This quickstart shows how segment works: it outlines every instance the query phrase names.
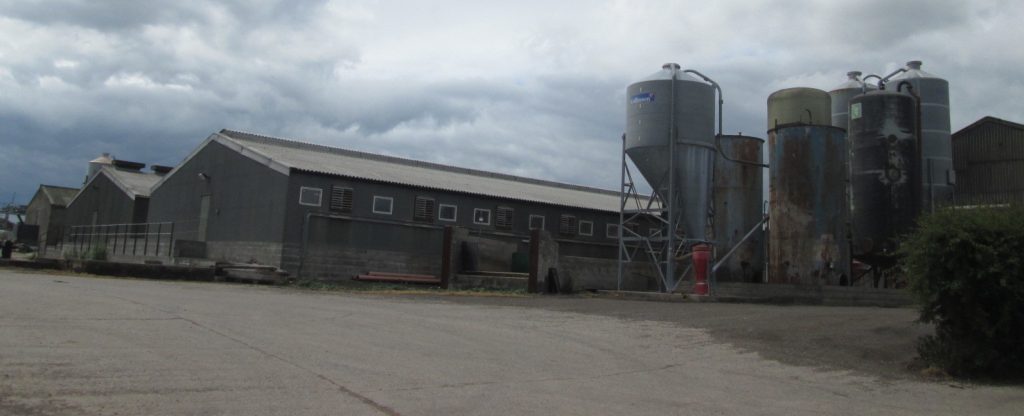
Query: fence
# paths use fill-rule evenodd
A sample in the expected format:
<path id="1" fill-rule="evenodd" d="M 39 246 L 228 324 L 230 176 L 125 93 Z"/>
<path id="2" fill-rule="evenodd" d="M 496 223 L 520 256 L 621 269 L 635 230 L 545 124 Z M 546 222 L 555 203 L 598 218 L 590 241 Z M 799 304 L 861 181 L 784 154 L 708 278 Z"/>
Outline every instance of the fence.
<path id="1" fill-rule="evenodd" d="M 169 222 L 153 223 L 113 224 L 74 226 L 69 227 L 62 240 L 61 251 L 65 256 L 82 257 L 90 257 L 94 259 L 106 258 L 112 256 L 136 256 L 171 257 L 174 237 L 174 222 Z"/>

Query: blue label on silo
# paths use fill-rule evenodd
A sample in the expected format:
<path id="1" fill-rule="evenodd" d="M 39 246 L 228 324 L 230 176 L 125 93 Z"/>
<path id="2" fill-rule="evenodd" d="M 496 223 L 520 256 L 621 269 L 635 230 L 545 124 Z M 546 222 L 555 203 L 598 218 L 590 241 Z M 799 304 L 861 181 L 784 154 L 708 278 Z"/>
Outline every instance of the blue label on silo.
<path id="1" fill-rule="evenodd" d="M 652 102 L 655 100 L 655 96 L 654 92 L 645 92 L 632 96 L 630 102 L 633 104 L 645 102 Z"/>

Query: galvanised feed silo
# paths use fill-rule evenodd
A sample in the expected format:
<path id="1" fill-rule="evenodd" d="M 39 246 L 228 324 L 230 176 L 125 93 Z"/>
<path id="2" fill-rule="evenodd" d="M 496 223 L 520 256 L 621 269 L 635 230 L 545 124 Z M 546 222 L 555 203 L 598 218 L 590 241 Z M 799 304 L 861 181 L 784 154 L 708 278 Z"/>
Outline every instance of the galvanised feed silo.
<path id="1" fill-rule="evenodd" d="M 769 129 L 769 239 L 768 243 L 769 269 L 768 281 L 772 283 L 808 284 L 813 285 L 838 284 L 848 281 L 850 274 L 850 258 L 848 234 L 848 200 L 846 195 L 848 172 L 848 150 L 845 130 L 831 125 L 830 97 L 825 91 L 811 89 L 789 90 L 775 93 L 768 99 Z M 783 108 L 773 108 L 780 100 L 773 100 L 780 92 L 786 97 Z M 801 109 L 807 114 L 802 118 L 797 117 Z"/>
<path id="2" fill-rule="evenodd" d="M 852 98 L 865 92 L 877 90 L 877 86 L 862 81 L 860 77 L 863 74 L 859 71 L 851 71 L 847 73 L 848 79 L 843 83 L 837 86 L 829 92 L 831 99 L 831 109 L 832 125 L 843 129 L 849 131 L 849 103 Z"/>
<path id="3" fill-rule="evenodd" d="M 949 95 L 949 84 L 947 80 L 921 70 L 922 61 L 911 61 L 906 64 L 905 72 L 887 81 L 886 89 L 894 91 L 898 89 L 909 94 L 906 88 L 897 88 L 903 81 L 913 86 L 912 91 L 919 95 L 921 110 L 921 133 L 922 209 L 929 210 L 948 204 L 952 198 L 955 175 L 952 164 L 952 152 Z"/>
<path id="4" fill-rule="evenodd" d="M 689 75 L 676 64 L 665 64 L 660 71 L 627 87 L 627 122 L 625 142 L 625 151 L 658 196 L 672 207 L 679 217 L 677 229 L 687 240 L 708 240 L 709 211 L 711 207 L 712 178 L 715 154 L 714 138 L 715 112 L 715 92 L 713 86 Z"/>
<path id="5" fill-rule="evenodd" d="M 719 152 L 715 162 L 714 179 L 714 238 L 720 257 L 737 246 L 746 235 L 760 223 L 763 213 L 763 163 L 762 159 L 764 140 L 760 138 L 740 135 L 726 135 L 719 138 Z M 754 232 L 716 271 L 715 277 L 717 281 L 752 282 L 761 282 L 764 265 L 764 234 L 759 227 Z"/>
<path id="6" fill-rule="evenodd" d="M 849 139 L 850 143 L 851 220 L 852 248 L 854 257 L 873 265 L 892 266 L 890 260 L 897 246 L 898 237 L 912 228 L 920 210 L 921 198 L 920 163 L 921 157 L 919 148 L 917 102 L 914 97 L 892 90 L 881 90 L 855 96 L 850 101 Z"/>

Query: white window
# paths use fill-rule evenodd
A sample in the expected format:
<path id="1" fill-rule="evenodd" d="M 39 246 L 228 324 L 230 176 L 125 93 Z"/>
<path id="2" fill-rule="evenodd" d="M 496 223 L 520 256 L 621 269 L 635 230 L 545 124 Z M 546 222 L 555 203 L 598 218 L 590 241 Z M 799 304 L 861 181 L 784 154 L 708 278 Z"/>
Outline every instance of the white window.
<path id="1" fill-rule="evenodd" d="M 457 220 L 457 206 L 453 205 L 445 204 L 439 204 L 439 219 L 443 221 L 449 221 L 453 222 Z"/>
<path id="2" fill-rule="evenodd" d="M 611 223 L 606 225 L 606 237 L 609 238 L 618 238 L 618 224 Z"/>
<path id="3" fill-rule="evenodd" d="M 314 206 L 321 207 L 322 199 L 322 189 L 318 188 L 306 187 L 300 187 L 300 195 L 299 204 L 301 205 Z"/>
<path id="4" fill-rule="evenodd" d="M 373 201 L 372 212 L 376 214 L 380 214 L 391 215 L 393 212 L 393 197 L 374 196 Z"/>
<path id="5" fill-rule="evenodd" d="M 593 221 L 579 221 L 578 227 L 580 235 L 585 236 L 593 236 Z"/>
<path id="6" fill-rule="evenodd" d="M 545 216 L 533 214 L 529 216 L 529 230 L 540 229 L 545 229 Z"/>
<path id="7" fill-rule="evenodd" d="M 474 208 L 473 223 L 479 225 L 490 225 L 491 221 L 491 211 L 487 209 Z"/>

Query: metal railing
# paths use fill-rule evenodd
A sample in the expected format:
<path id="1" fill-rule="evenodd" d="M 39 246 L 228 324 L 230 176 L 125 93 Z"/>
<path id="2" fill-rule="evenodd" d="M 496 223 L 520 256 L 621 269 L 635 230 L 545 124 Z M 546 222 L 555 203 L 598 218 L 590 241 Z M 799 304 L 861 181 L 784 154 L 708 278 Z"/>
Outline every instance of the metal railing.
<path id="1" fill-rule="evenodd" d="M 105 259 L 111 256 L 171 257 L 174 237 L 174 222 L 159 222 L 155 223 L 110 224 L 73 226 L 69 227 L 61 242 L 61 252 L 67 257 L 73 257 L 95 259 Z"/>

